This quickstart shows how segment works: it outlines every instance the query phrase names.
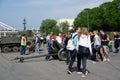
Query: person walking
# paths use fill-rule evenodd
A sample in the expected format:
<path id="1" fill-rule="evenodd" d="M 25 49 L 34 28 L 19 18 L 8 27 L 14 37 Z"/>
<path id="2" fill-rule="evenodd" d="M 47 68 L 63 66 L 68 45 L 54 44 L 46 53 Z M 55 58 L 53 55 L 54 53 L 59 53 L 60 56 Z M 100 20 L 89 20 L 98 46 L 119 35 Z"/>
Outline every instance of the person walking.
<path id="1" fill-rule="evenodd" d="M 40 45 L 40 39 L 37 34 L 34 34 L 35 40 L 35 53 L 37 53 L 38 54 L 40 50 L 39 43 Z"/>
<path id="2" fill-rule="evenodd" d="M 69 75 L 70 74 L 72 73 L 72 67 L 74 62 L 75 62 L 77 51 L 77 46 L 78 38 L 78 34 L 81 30 L 81 28 L 79 27 L 77 28 L 76 28 L 74 33 L 72 35 L 70 39 L 72 38 L 72 42 L 73 42 L 74 49 L 72 50 L 67 49 L 70 55 L 70 60 L 67 71 Z M 71 44 L 69 42 L 69 40 L 67 44 Z"/>
<path id="3" fill-rule="evenodd" d="M 118 53 L 119 52 L 119 48 L 118 50 L 120 42 L 119 37 L 119 35 L 115 32 L 113 32 L 114 36 L 114 44 L 115 52 L 113 53 Z"/>
<path id="4" fill-rule="evenodd" d="M 109 38 L 107 34 L 104 34 L 106 33 L 102 30 L 100 30 L 101 36 L 101 43 L 104 55 L 103 61 L 110 61 L 107 48 L 108 46 Z"/>
<path id="5" fill-rule="evenodd" d="M 53 43 L 54 39 L 55 41 L 54 33 L 52 32 L 51 31 L 50 35 L 47 36 L 47 47 L 48 55 L 45 57 L 45 60 L 49 61 L 51 56 L 49 54 L 52 54 L 53 48 L 54 50 Z"/>
<path id="6" fill-rule="evenodd" d="M 101 48 L 101 40 L 99 36 L 98 35 L 98 31 L 96 29 L 94 32 L 95 37 L 94 35 L 94 45 L 93 58 L 93 62 L 94 64 L 97 60 L 96 55 L 97 54 L 98 54 L 102 62 L 103 60 L 103 58 L 100 50 Z M 95 62 L 94 62 L 94 61 L 95 61 Z"/>
<path id="7" fill-rule="evenodd" d="M 66 64 L 68 65 L 70 61 L 70 53 L 67 49 L 66 47 L 69 39 L 70 39 L 71 35 L 71 32 L 69 30 L 66 34 L 66 36 L 64 40 L 64 44 L 66 53 Z"/>
<path id="8" fill-rule="evenodd" d="M 86 69 L 87 65 L 87 58 L 89 57 L 89 53 L 91 53 L 92 54 L 91 41 L 89 33 L 87 28 L 85 27 L 83 27 L 81 32 L 78 36 L 78 43 L 79 47 L 77 55 L 77 63 L 78 73 L 80 73 L 81 67 L 81 61 L 82 63 L 82 68 L 83 66 L 82 71 L 82 76 L 80 77 L 86 77 L 88 73 L 88 70 Z"/>
<path id="9" fill-rule="evenodd" d="M 109 49 L 109 52 L 113 52 L 113 40 L 110 38 L 108 45 Z"/>

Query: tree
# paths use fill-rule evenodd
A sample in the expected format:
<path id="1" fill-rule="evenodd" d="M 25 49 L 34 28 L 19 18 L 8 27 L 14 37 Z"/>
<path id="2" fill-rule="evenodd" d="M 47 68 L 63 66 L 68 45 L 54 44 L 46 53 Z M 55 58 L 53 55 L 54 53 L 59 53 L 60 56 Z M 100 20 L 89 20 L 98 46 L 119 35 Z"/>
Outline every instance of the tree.
<path id="1" fill-rule="evenodd" d="M 101 28 L 103 21 L 103 15 L 102 17 L 103 13 L 102 10 L 98 7 L 96 7 L 92 9 L 91 10 L 90 16 L 91 14 L 90 21 L 90 25 L 92 30 L 98 29 L 102 29 Z"/>
<path id="2" fill-rule="evenodd" d="M 81 27 L 89 27 L 89 13 L 90 9 L 88 8 L 84 9 L 83 11 L 78 14 L 77 18 L 75 18 L 74 24 L 75 28 L 80 26 Z"/>
<path id="3" fill-rule="evenodd" d="M 40 29 L 42 33 L 49 34 L 51 32 L 53 32 L 57 34 L 59 32 L 59 28 L 57 28 L 56 23 L 57 25 L 57 21 L 53 19 L 45 19 L 47 20 L 43 20 L 41 24 Z"/>
<path id="4" fill-rule="evenodd" d="M 67 21 L 65 22 L 60 23 L 59 27 L 61 28 L 59 28 L 62 33 L 66 33 L 69 29 L 69 27 L 70 27 L 68 22 Z"/>
<path id="5" fill-rule="evenodd" d="M 118 30 L 120 30 L 119 26 L 120 28 L 120 0 L 115 0 L 111 2 L 107 2 L 102 4 L 98 7 L 96 7 L 92 9 L 87 8 L 81 11 L 75 19 L 74 24 L 75 27 L 79 26 L 83 27 L 81 26 L 90 26 L 91 31 L 92 30 L 97 29 L 103 29 L 107 31 L 114 30 L 120 31 Z M 87 14 L 89 15 L 86 15 Z"/>
<path id="6" fill-rule="evenodd" d="M 114 2 L 118 0 L 114 0 L 113 2 L 108 2 L 101 5 L 100 7 L 104 13 L 103 16 L 104 19 L 102 27 L 107 29 L 108 30 L 119 30 L 119 29 L 120 23 L 119 25 L 120 21 L 120 14 L 118 13 L 120 13 L 118 8 L 116 7 L 118 7 L 118 3 L 116 3 Z M 120 1 L 119 0 L 119 2 L 120 2 Z"/>

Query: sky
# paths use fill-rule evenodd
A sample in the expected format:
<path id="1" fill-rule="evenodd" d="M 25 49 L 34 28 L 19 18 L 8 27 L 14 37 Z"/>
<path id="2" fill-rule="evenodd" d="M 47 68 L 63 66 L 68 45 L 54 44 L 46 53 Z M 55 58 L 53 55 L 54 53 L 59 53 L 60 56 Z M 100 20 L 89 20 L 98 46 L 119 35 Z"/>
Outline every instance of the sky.
<path id="1" fill-rule="evenodd" d="M 18 30 L 23 30 L 23 20 L 25 17 L 26 21 L 27 24 L 26 25 L 27 30 L 30 29 L 39 29 L 39 28 L 41 24 L 42 20 L 49 19 L 53 19 L 57 20 L 63 18 L 68 18 L 73 19 L 77 17 L 77 16 L 83 9 L 88 8 L 92 8 L 97 7 L 103 3 L 106 2 L 114 1 L 112 0 L 0 0 L 0 21 L 5 23 L 17 29 Z"/>

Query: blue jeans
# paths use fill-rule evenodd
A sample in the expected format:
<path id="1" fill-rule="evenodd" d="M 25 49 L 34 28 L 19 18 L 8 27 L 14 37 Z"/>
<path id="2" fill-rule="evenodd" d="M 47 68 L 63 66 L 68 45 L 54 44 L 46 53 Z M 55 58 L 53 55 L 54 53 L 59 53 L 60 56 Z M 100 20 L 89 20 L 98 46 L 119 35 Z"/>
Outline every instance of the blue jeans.
<path id="1" fill-rule="evenodd" d="M 82 55 L 78 53 L 77 56 L 77 64 L 78 72 L 81 72 L 81 63 L 82 61 L 82 65 L 83 69 L 82 67 L 82 73 L 84 73 L 85 75 L 86 70 L 87 58 L 87 56 L 86 55 Z"/>
<path id="2" fill-rule="evenodd" d="M 21 46 L 21 55 L 25 54 L 26 50 L 26 46 Z"/>
<path id="3" fill-rule="evenodd" d="M 35 52 L 39 52 L 40 48 L 39 47 L 39 43 L 36 43 L 35 48 Z"/>
<path id="4" fill-rule="evenodd" d="M 109 51 L 112 52 L 113 50 L 112 49 L 112 45 L 107 46 L 109 47 Z"/>

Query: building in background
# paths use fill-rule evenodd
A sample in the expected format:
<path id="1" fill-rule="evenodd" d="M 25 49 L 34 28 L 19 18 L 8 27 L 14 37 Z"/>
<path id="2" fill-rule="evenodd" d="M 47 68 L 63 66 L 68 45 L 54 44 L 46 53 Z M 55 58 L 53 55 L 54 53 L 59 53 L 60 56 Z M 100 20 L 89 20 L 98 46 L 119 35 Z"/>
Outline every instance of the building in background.
<path id="1" fill-rule="evenodd" d="M 57 25 L 59 25 L 64 22 L 68 22 L 69 26 L 70 26 L 69 29 L 72 29 L 73 24 L 74 20 L 74 19 L 63 18 L 58 20 L 57 21 Z"/>

